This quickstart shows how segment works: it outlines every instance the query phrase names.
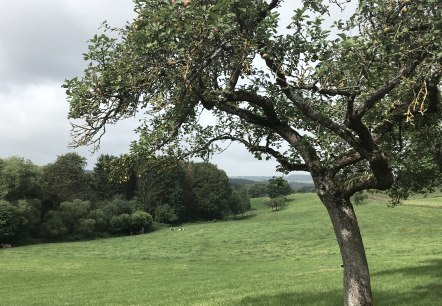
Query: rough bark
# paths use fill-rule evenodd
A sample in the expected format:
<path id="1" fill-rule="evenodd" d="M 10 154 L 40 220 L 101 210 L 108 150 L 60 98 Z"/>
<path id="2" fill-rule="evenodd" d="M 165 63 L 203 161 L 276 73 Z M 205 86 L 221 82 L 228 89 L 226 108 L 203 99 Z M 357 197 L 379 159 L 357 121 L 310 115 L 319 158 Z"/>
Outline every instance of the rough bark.
<path id="1" fill-rule="evenodd" d="M 373 305 L 369 271 L 365 251 L 356 216 L 352 205 L 349 199 L 345 199 L 337 197 L 330 197 L 320 196 L 328 211 L 333 226 L 340 250 L 343 263 L 343 269 L 344 273 L 343 277 L 344 303 L 345 306 L 366 306 Z"/>

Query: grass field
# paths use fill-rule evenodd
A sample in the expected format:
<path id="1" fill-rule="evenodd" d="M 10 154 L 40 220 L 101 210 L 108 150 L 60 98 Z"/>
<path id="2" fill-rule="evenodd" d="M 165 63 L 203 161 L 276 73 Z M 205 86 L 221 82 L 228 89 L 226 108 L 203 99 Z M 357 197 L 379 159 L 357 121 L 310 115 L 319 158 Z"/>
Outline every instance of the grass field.
<path id="1" fill-rule="evenodd" d="M 263 199 L 255 199 L 256 216 L 241 220 L 183 225 L 184 231 L 173 231 L 166 229 L 143 235 L 82 242 L 45 244 L 0 250 L 0 305 L 342 305 L 342 272 L 339 252 L 326 211 L 314 194 L 292 195 L 292 201 L 286 210 L 272 213 L 263 207 Z M 442 197 L 424 207 L 409 205 L 389 208 L 384 204 L 372 203 L 356 207 L 371 270 L 375 305 L 442 305 L 442 208 Z"/>

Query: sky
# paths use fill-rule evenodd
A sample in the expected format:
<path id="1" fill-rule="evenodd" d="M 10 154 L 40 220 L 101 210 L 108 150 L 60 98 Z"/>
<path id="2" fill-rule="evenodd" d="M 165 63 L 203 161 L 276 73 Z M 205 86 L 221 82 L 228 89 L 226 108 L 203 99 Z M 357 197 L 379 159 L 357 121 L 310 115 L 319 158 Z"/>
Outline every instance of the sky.
<path id="1" fill-rule="evenodd" d="M 120 155 L 128 152 L 130 142 L 138 138 L 133 131 L 139 121 L 129 119 L 107 129 L 107 133 L 102 139 L 100 150 L 92 155 L 88 146 L 75 149 L 67 148 L 70 141 L 70 124 L 67 117 L 69 107 L 64 90 L 60 87 L 66 79 L 81 75 L 86 64 L 82 55 L 87 49 L 87 42 L 94 34 L 98 33 L 100 24 L 106 19 L 111 26 L 121 26 L 135 17 L 132 0 L 0 0 L 0 159 L 12 156 L 21 156 L 39 165 L 44 165 L 55 161 L 57 156 L 74 151 L 88 159 L 88 169 L 92 169 L 99 155 L 104 154 Z M 233 144 L 221 154 L 213 157 L 211 161 L 230 176 L 259 175 L 267 176 L 278 175 L 275 170 L 276 161 L 256 161 L 252 155 L 239 145 Z M 285 9 L 282 17 L 287 19 L 289 10 Z"/>

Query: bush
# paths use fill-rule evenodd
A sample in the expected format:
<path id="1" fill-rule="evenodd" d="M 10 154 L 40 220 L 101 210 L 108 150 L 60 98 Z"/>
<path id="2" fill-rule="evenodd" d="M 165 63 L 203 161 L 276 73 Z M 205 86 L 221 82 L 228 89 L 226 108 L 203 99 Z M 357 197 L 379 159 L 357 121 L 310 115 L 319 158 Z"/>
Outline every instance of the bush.
<path id="1" fill-rule="evenodd" d="M 353 201 L 355 205 L 360 205 L 365 204 L 365 201 L 368 197 L 369 196 L 362 192 L 357 192 L 359 193 L 354 194 L 352 198 L 352 202 Z"/>
<path id="2" fill-rule="evenodd" d="M 173 208 L 168 204 L 164 204 L 159 206 L 155 209 L 155 221 L 162 223 L 173 223 L 177 221 L 178 217 Z"/>
<path id="3" fill-rule="evenodd" d="M 14 204 L 4 200 L 0 200 L 0 243 L 15 243 L 24 240 L 28 234 L 28 228 L 29 224 L 33 221 L 33 211 L 31 206 L 26 200 L 21 200 Z"/>
<path id="4" fill-rule="evenodd" d="M 146 230 L 150 230 L 152 226 L 153 220 L 152 216 L 148 213 L 143 211 L 138 210 L 131 214 L 132 215 L 127 214 L 123 214 L 116 216 L 112 217 L 110 224 L 112 233 L 116 233 L 121 234 L 138 233 Z"/>
<path id="5" fill-rule="evenodd" d="M 136 211 L 131 215 L 130 216 L 131 222 L 130 227 L 131 231 L 140 232 L 140 231 L 145 232 L 143 231 L 148 230 L 152 227 L 153 220 L 152 216 L 148 213 L 143 211 Z"/>
<path id="6" fill-rule="evenodd" d="M 128 234 L 130 231 L 131 222 L 131 218 L 129 214 L 120 214 L 122 215 L 115 216 L 111 218 L 110 222 L 111 232 L 123 234 L 123 233 Z"/>
<path id="7" fill-rule="evenodd" d="M 97 209 L 92 211 L 89 213 L 89 218 L 95 220 L 95 231 L 98 232 L 106 232 L 108 229 L 108 223 L 106 220 L 106 216 L 103 210 L 101 209 Z"/>
<path id="8" fill-rule="evenodd" d="M 266 201 L 265 200 L 265 205 L 275 211 L 277 211 L 282 209 L 287 205 L 286 202 L 287 201 L 285 197 L 281 196 L 273 198 L 272 198 Z"/>
<path id="9" fill-rule="evenodd" d="M 61 213 L 58 211 L 50 210 L 46 215 L 47 220 L 42 224 L 44 235 L 45 236 L 49 238 L 60 238 L 65 235 L 66 235 L 67 231 L 67 227 L 63 224 L 63 219 Z"/>
<path id="10" fill-rule="evenodd" d="M 251 204 L 249 198 L 248 198 L 246 190 L 242 189 L 238 189 L 240 190 L 234 190 L 231 197 L 230 202 L 229 204 L 231 213 L 235 216 L 241 214 L 243 214 L 248 211 L 251 210 Z"/>
<path id="11" fill-rule="evenodd" d="M 78 229 L 78 233 L 87 236 L 92 236 L 95 232 L 96 221 L 93 219 L 81 219 L 79 222 Z"/>
<path id="12" fill-rule="evenodd" d="M 117 195 L 110 201 L 106 201 L 100 202 L 98 206 L 103 211 L 105 215 L 107 220 L 110 221 L 113 217 L 118 216 L 123 214 L 127 214 L 130 215 L 133 211 L 137 203 L 136 202 L 132 200 L 128 200 L 124 199 L 121 195 Z"/>
<path id="13" fill-rule="evenodd" d="M 63 222 L 66 227 L 69 234 L 71 234 L 79 231 L 79 224 L 81 219 L 85 219 L 89 212 L 91 205 L 89 201 L 85 201 L 78 199 L 71 201 L 66 201 L 60 204 L 60 210 Z"/>

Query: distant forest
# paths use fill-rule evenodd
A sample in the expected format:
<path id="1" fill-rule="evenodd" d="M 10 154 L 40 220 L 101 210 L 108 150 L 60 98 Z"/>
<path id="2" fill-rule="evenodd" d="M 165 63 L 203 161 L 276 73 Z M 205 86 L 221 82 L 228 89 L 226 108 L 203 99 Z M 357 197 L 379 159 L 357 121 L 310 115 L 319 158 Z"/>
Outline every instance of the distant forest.
<path id="1" fill-rule="evenodd" d="M 121 157 L 100 155 L 92 171 L 85 170 L 87 160 L 74 152 L 59 156 L 53 163 L 43 166 L 37 166 L 30 161 L 20 157 L 12 157 L 0 160 L 0 243 L 22 244 L 32 242 L 70 240 L 119 235 L 128 235 L 146 232 L 163 225 L 175 225 L 187 222 L 210 220 L 220 220 L 242 215 L 251 209 L 249 198 L 268 196 L 268 182 L 264 181 L 259 182 L 243 179 L 229 179 L 224 171 L 209 163 L 185 162 L 166 157 L 157 157 L 130 167 L 124 167 L 126 161 Z M 292 183 L 292 188 L 298 191 L 310 191 L 311 185 L 300 183 Z"/>

